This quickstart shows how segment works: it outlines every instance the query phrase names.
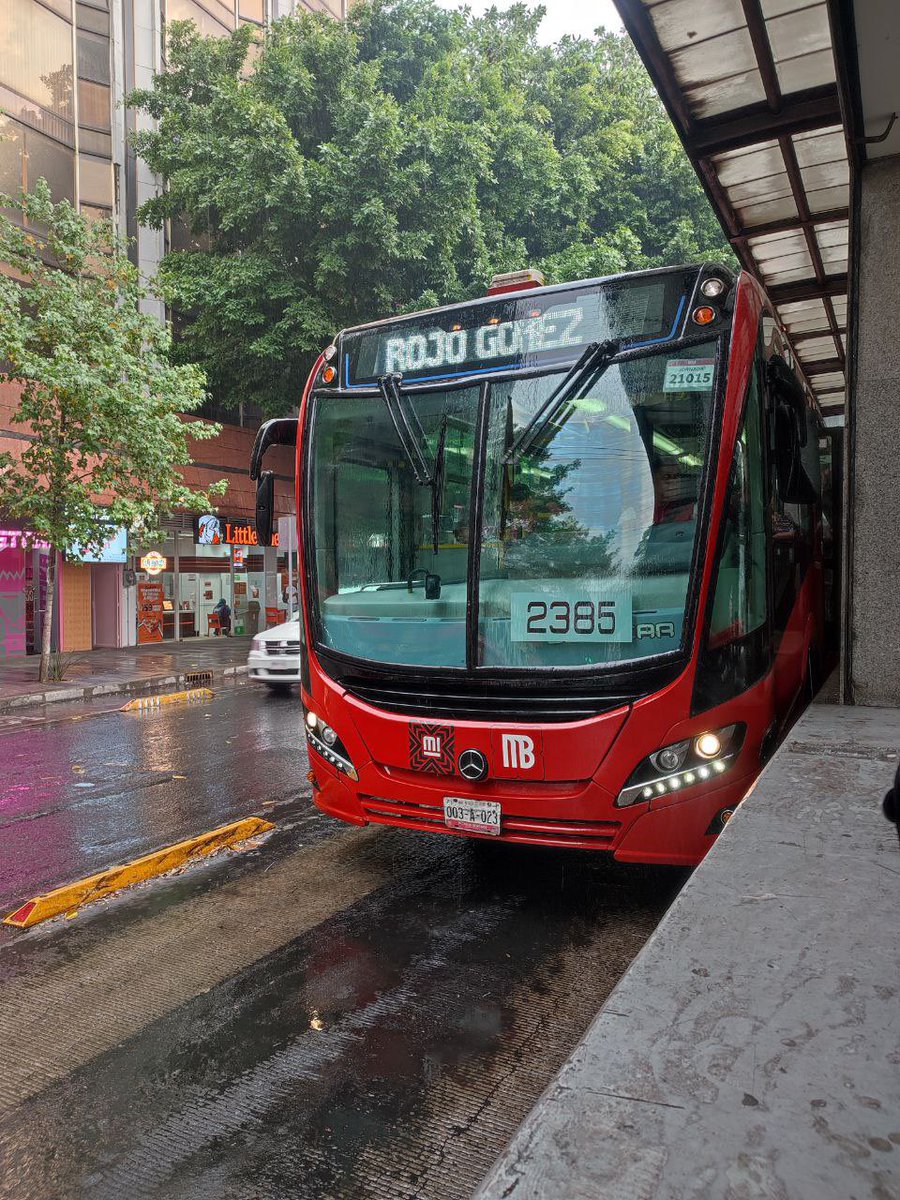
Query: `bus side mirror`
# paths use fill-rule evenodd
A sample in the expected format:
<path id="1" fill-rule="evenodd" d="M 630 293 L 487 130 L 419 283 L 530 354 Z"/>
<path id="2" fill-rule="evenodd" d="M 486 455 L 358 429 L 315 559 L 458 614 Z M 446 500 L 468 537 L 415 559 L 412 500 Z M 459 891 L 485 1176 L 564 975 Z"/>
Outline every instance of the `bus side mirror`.
<path id="1" fill-rule="evenodd" d="M 800 383 L 781 355 L 774 355 L 767 365 L 767 378 L 772 404 L 773 422 L 774 466 L 779 498 L 785 503 L 806 504 L 814 502 L 816 498 L 815 489 L 808 478 L 803 463 L 802 449 L 807 439 L 806 396 Z"/>
<path id="2" fill-rule="evenodd" d="M 257 483 L 255 520 L 258 544 L 263 547 L 271 545 L 274 528 L 274 486 L 275 480 L 273 471 L 261 471 Z"/>

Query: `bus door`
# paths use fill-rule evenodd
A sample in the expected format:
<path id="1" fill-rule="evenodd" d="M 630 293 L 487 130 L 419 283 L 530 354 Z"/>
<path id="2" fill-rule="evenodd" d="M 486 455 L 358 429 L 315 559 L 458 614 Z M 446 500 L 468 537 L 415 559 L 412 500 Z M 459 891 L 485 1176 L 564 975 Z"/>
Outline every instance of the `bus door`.
<path id="1" fill-rule="evenodd" d="M 784 496 L 777 475 L 777 448 L 784 442 L 785 430 L 778 422 L 776 398 L 770 395 L 766 408 L 771 470 L 770 486 L 771 590 L 773 636 L 775 653 L 774 676 L 776 711 L 783 718 L 789 711 L 806 679 L 808 666 L 806 643 L 811 617 L 814 631 L 821 629 L 821 566 L 818 554 L 818 504 L 812 493 L 820 488 L 819 447 L 819 425 L 817 415 L 811 407 L 806 407 L 804 441 L 801 453 L 803 468 L 810 489 L 804 500 Z"/>

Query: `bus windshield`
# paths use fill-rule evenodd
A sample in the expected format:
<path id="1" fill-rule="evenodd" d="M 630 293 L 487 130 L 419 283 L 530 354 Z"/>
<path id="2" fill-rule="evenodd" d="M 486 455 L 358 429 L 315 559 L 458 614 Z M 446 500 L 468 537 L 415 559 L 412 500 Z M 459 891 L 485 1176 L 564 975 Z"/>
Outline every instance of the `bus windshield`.
<path id="1" fill-rule="evenodd" d="M 559 369 L 472 386 L 416 391 L 403 399 L 414 413 L 425 461 L 441 468 L 417 479 L 382 397 L 317 394 L 312 412 L 310 548 L 315 579 L 315 621 L 322 646 L 366 661 L 429 667 L 575 668 L 644 658 L 680 647 L 697 531 L 697 512 L 708 452 L 712 396 L 718 342 L 712 339 L 686 348 L 649 350 L 641 357 L 611 363 L 588 388 L 581 388 L 552 420 L 540 422 L 521 453 L 512 452 L 565 374 Z M 472 477 L 484 481 L 476 504 Z"/>

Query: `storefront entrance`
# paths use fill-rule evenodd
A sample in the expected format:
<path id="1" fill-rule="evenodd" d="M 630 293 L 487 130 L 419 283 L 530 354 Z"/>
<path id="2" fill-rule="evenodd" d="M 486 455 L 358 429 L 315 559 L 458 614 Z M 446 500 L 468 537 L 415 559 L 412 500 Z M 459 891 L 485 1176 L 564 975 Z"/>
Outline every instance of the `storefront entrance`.
<path id="1" fill-rule="evenodd" d="M 194 519 L 188 529 L 186 517 L 170 530 L 165 540 L 134 558 L 138 643 L 228 636 L 251 637 L 267 625 L 267 609 L 280 612 L 283 608 L 281 578 L 285 564 L 279 560 L 276 546 L 262 548 L 254 544 L 255 533 L 250 522 L 208 514 Z"/>
<path id="2" fill-rule="evenodd" d="M 50 548 L 28 531 L 20 528 L 11 527 L 0 529 L 0 660 L 38 653 L 40 649 L 43 619 L 47 598 L 47 571 Z"/>

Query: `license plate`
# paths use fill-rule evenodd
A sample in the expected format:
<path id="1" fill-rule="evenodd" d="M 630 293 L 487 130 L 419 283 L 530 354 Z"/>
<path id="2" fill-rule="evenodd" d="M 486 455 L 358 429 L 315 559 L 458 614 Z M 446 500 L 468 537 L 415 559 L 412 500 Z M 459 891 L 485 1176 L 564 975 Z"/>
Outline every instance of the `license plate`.
<path id="1" fill-rule="evenodd" d="M 499 836 L 501 831 L 501 806 L 499 802 L 473 800 L 464 798 L 444 797 L 443 802 L 445 824 L 449 827 L 468 833 L 476 833 Z"/>

